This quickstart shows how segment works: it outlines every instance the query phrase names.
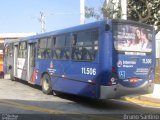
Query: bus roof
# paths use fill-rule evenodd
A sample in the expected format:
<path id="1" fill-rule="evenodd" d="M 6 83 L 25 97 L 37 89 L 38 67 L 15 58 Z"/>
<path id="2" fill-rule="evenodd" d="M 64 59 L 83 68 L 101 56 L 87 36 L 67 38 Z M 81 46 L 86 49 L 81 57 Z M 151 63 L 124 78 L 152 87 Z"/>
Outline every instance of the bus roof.
<path id="1" fill-rule="evenodd" d="M 35 35 L 23 38 L 21 38 L 21 40 L 25 40 L 36 39 L 44 37 L 58 35 L 66 33 L 74 32 L 83 30 L 88 29 L 93 29 L 101 26 L 105 24 L 105 21 L 100 21 L 96 22 L 85 24 L 72 27 L 59 30 L 48 32 Z"/>
<path id="2" fill-rule="evenodd" d="M 106 23 L 110 24 L 113 20 L 114 23 L 126 23 L 140 25 L 145 26 L 151 28 L 151 26 L 138 22 L 134 21 L 126 20 L 120 20 L 122 19 L 115 20 L 107 19 L 109 20 L 105 20 L 89 23 L 85 24 L 72 27 L 59 30 L 48 32 L 42 33 L 27 37 L 20 38 L 18 41 L 12 41 L 15 42 L 24 41 L 28 40 L 32 40 L 42 38 L 44 37 L 58 35 L 68 33 L 79 31 L 85 30 L 88 29 L 92 29 L 97 28 L 106 24 Z"/>

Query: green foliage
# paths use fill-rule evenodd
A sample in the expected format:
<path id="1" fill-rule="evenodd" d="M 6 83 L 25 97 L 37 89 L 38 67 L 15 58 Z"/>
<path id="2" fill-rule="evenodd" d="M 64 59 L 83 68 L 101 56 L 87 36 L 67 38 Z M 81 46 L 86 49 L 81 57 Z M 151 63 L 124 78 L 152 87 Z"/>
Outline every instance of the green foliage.
<path id="1" fill-rule="evenodd" d="M 127 9 L 128 15 L 128 19 L 137 21 L 145 23 L 156 26 L 156 32 L 157 34 L 159 30 L 160 32 L 160 0 L 128 0 L 128 11 Z"/>
<path id="2" fill-rule="evenodd" d="M 90 8 L 86 6 L 85 9 L 85 17 L 87 18 L 91 18 L 92 17 L 97 19 L 97 20 L 101 19 L 101 15 L 94 9 L 96 8 Z"/>
<path id="3" fill-rule="evenodd" d="M 127 14 L 127 19 L 137 21 L 144 23 L 145 23 L 156 26 L 155 27 L 156 32 L 157 34 L 160 30 L 160 0 L 128 0 L 128 4 L 127 9 L 128 7 Z M 104 0 L 104 4 L 103 5 L 99 10 L 101 12 L 96 11 L 95 8 L 90 8 L 86 7 L 86 18 L 88 18 L 93 17 L 97 19 L 97 20 L 102 19 L 102 15 L 103 15 L 103 19 L 106 18 L 121 18 L 121 11 L 120 0 L 119 1 L 119 2 L 114 0 L 110 0 L 110 1 L 109 5 L 106 4 L 106 0 Z"/>

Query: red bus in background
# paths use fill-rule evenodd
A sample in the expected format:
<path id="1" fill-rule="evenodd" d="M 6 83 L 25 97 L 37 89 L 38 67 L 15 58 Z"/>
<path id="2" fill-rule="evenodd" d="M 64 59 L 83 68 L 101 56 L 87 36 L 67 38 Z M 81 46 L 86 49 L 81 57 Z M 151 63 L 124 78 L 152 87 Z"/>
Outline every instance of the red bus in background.
<path id="1" fill-rule="evenodd" d="M 3 76 L 3 52 L 4 51 L 0 50 L 0 76 L 4 77 Z"/>
<path id="2" fill-rule="evenodd" d="M 4 44 L 4 40 L 2 39 L 0 39 L 0 78 L 3 78 L 4 77 L 3 66 L 3 52 Z"/>

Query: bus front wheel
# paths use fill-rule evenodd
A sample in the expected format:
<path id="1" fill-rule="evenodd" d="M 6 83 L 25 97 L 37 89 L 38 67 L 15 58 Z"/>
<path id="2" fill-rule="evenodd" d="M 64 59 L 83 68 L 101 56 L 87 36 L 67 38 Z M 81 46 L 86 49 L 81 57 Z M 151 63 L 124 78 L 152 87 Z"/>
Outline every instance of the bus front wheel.
<path id="1" fill-rule="evenodd" d="M 49 94 L 47 95 L 52 94 L 52 90 L 51 79 L 49 75 L 48 74 L 44 74 L 42 78 L 42 90 L 44 94 Z"/>

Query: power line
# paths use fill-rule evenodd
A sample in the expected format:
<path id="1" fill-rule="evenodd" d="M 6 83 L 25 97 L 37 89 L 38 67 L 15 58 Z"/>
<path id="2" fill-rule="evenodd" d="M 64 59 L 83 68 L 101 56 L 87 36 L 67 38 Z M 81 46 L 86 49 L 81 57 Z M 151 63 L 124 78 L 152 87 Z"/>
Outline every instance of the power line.
<path id="1" fill-rule="evenodd" d="M 46 31 L 45 26 L 45 17 L 44 12 L 40 11 L 40 18 L 38 18 L 39 21 L 41 25 L 41 32 L 45 32 Z"/>
<path id="2" fill-rule="evenodd" d="M 80 0 L 80 24 L 84 24 L 85 22 L 85 0 Z M 45 26 L 46 24 L 45 20 L 46 16 L 46 13 L 45 15 L 43 11 L 40 11 L 40 17 L 38 19 L 39 23 L 40 21 L 41 27 L 41 32 L 45 32 L 46 30 Z M 55 13 L 50 13 L 49 15 L 65 14 L 77 14 L 77 12 L 58 12 L 60 13 L 57 12 Z"/>
<path id="3" fill-rule="evenodd" d="M 53 12 L 47 13 L 43 11 L 40 11 L 38 17 L 33 17 L 31 18 L 35 18 L 39 21 L 41 28 L 41 32 L 43 32 L 41 33 L 46 32 L 46 17 L 52 15 L 50 16 L 55 15 L 65 15 L 63 14 L 67 15 L 80 14 L 79 12 L 67 11 L 58 11 L 60 12 L 56 11 L 58 12 Z"/>

